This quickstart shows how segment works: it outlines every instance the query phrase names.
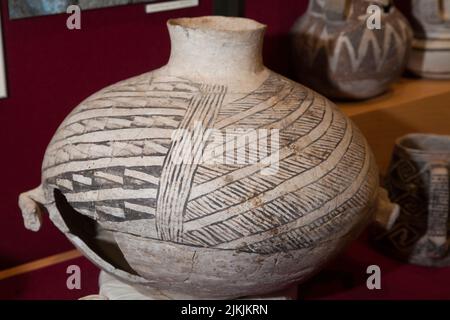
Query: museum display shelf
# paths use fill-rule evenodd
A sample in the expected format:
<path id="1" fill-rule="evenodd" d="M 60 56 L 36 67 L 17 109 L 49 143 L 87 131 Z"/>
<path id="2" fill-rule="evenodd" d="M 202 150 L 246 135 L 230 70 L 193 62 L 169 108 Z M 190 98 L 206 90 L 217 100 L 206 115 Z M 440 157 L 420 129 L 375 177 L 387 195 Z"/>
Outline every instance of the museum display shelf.
<path id="1" fill-rule="evenodd" d="M 388 165 L 395 140 L 402 135 L 409 133 L 423 133 L 450 134 L 450 80 L 432 80 L 412 78 L 403 78 L 392 86 L 391 90 L 380 96 L 372 99 L 360 102 L 337 102 L 338 106 L 352 119 L 363 132 L 372 148 L 382 173 L 384 173 Z"/>

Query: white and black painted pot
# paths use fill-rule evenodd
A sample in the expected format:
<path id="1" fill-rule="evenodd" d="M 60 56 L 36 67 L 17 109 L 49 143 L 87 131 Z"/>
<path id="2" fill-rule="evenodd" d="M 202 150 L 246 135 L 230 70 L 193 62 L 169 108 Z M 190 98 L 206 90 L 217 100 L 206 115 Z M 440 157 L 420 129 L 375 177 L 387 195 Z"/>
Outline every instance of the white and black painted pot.
<path id="1" fill-rule="evenodd" d="M 397 140 L 393 151 L 388 173 L 385 179 L 385 185 L 391 199 L 401 207 L 400 214 L 390 229 L 380 232 L 374 228 L 373 238 L 378 246 L 389 255 L 410 263 L 426 266 L 441 267 L 450 265 L 449 235 L 450 231 L 449 215 L 450 147 L 450 136 L 414 133 L 403 136 Z"/>
<path id="2" fill-rule="evenodd" d="M 295 67 L 296 78 L 302 83 L 323 94 L 329 98 L 342 99 L 367 99 L 383 93 L 388 90 L 390 85 L 398 79 L 404 70 L 411 46 L 412 32 L 407 20 L 395 7 L 390 0 L 310 0 L 308 9 L 305 14 L 298 19 L 292 30 L 293 63 Z"/>
<path id="3" fill-rule="evenodd" d="M 46 207 L 54 224 L 90 259 L 105 271 L 134 286 L 149 296 L 164 296 L 170 298 L 232 298 L 262 294 L 281 289 L 309 277 L 340 251 L 346 243 L 355 238 L 371 219 L 378 195 L 378 173 L 373 156 L 363 135 L 341 111 L 327 99 L 305 87 L 264 68 L 261 55 L 265 26 L 244 18 L 199 17 L 170 20 L 168 25 L 172 42 L 172 51 L 168 64 L 161 68 L 107 87 L 84 101 L 63 121 L 48 147 L 44 159 L 41 186 L 20 196 L 20 203 L 26 227 L 37 231 L 41 223 L 40 206 Z"/>
<path id="4" fill-rule="evenodd" d="M 442 0 L 430 0 L 426 1 L 420 0 L 411 0 L 410 9 L 408 13 L 414 32 L 414 36 L 410 58 L 407 67 L 411 72 L 422 77 L 436 79 L 450 79 L 450 2 Z"/>

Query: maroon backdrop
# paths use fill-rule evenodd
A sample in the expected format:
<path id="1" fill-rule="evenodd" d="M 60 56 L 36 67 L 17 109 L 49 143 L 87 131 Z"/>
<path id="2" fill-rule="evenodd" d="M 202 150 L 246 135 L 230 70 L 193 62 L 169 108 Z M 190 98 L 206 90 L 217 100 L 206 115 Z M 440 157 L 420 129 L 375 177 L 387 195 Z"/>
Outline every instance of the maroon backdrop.
<path id="1" fill-rule="evenodd" d="M 289 33 L 296 20 L 303 14 L 306 9 L 308 4 L 308 0 L 284 0 L 280 1 L 266 0 L 246 0 L 246 6 L 245 15 L 267 25 L 268 27 L 265 40 L 264 55 L 265 64 L 273 70 L 287 76 L 293 76 L 290 68 L 291 62 Z"/>

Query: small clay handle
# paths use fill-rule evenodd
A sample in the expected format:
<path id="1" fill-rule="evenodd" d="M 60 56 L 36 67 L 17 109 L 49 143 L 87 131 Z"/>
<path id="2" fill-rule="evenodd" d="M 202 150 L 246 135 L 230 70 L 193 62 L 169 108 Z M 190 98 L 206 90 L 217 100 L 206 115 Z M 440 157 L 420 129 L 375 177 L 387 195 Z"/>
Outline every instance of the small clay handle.
<path id="1" fill-rule="evenodd" d="M 394 225 L 398 218 L 400 214 L 400 208 L 398 204 L 391 202 L 388 196 L 388 192 L 383 188 L 379 187 L 377 202 L 375 208 L 376 212 L 375 213 L 375 223 L 385 231 L 390 230 Z"/>
<path id="2" fill-rule="evenodd" d="M 39 187 L 30 191 L 20 194 L 18 203 L 21 210 L 24 224 L 26 228 L 32 231 L 37 231 L 41 228 L 42 222 L 42 216 L 45 199 L 44 192 L 42 186 Z"/>
<path id="3" fill-rule="evenodd" d="M 430 172 L 430 177 L 429 194 L 427 231 L 426 236 L 433 245 L 429 253 L 433 258 L 439 258 L 443 256 L 447 253 L 448 246 L 447 241 L 449 202 L 449 172 L 445 163 L 432 163 L 429 168 Z"/>

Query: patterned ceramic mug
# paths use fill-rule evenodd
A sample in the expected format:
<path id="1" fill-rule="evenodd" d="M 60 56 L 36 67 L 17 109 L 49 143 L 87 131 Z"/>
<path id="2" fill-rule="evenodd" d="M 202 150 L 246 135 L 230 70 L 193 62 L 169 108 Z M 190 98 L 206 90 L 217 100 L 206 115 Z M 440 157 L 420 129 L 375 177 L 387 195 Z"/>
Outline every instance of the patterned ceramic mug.
<path id="1" fill-rule="evenodd" d="M 392 201 L 401 206 L 400 214 L 391 229 L 378 234 L 375 239 L 386 250 L 398 257 L 415 264 L 430 266 L 441 266 L 450 265 L 449 242 L 449 179 L 450 157 L 450 136 L 423 134 L 410 134 L 400 138 L 396 143 L 385 182 L 385 186 Z"/>

